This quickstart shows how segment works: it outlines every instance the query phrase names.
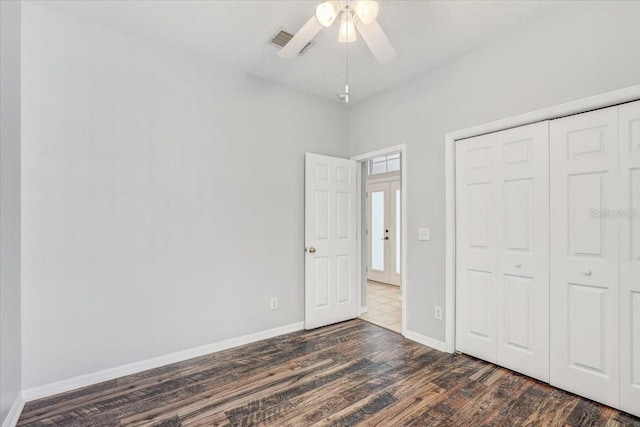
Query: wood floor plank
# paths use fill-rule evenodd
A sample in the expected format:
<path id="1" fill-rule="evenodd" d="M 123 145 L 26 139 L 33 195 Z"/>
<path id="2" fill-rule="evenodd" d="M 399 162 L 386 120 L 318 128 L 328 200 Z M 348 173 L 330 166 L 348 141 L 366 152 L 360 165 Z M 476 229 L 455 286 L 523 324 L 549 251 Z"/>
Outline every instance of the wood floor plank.
<path id="1" fill-rule="evenodd" d="M 183 396 L 180 392 L 167 395 L 162 406 L 153 405 L 153 400 L 149 400 L 145 411 L 127 411 L 128 415 L 122 418 L 124 424 L 132 426 L 144 425 L 152 420 L 157 420 L 168 415 L 178 415 L 178 411 L 213 409 L 224 411 L 255 396 L 270 395 L 289 384 L 311 374 L 318 369 L 331 365 L 335 365 L 332 360 L 326 360 L 313 365 L 309 366 L 294 372 L 287 368 L 279 372 L 272 372 L 258 376 L 251 376 L 239 382 L 228 384 L 223 387 L 199 384 L 197 388 L 192 388 L 193 392 Z"/>
<path id="2" fill-rule="evenodd" d="M 309 331 L 302 331 L 184 361 L 27 403 L 17 426 L 114 427 L 160 426 L 165 427 L 243 426 L 308 426 L 312 425 L 361 426 L 531 426 L 640 426 L 640 419 L 579 397 L 489 363 L 464 355 L 443 353 L 408 340 L 397 334 L 360 320 L 355 320 Z"/>
<path id="3" fill-rule="evenodd" d="M 613 410 L 609 421 L 614 425 L 618 425 L 634 427 L 640 427 L 640 418 L 631 415 L 626 413 Z"/>
<path id="4" fill-rule="evenodd" d="M 312 424 L 314 426 L 350 426 L 358 424 L 368 417 L 385 409 L 396 401 L 392 394 L 385 392 L 380 393 L 375 393 L 363 399 L 357 401 L 348 407 L 341 410 L 324 419 Z"/>
<path id="5" fill-rule="evenodd" d="M 261 402 L 264 406 L 273 405 L 302 393 L 314 390 L 325 384 L 332 382 L 345 377 L 352 373 L 371 365 L 371 362 L 366 359 L 357 359 L 357 360 L 344 366 L 341 369 L 332 371 L 326 375 L 319 375 L 311 381 L 306 381 L 289 388 L 277 392 L 265 398 L 265 402 Z M 231 422 L 239 421 L 244 417 L 248 416 L 246 407 L 240 406 L 227 412 L 227 416 L 230 417 Z"/>
<path id="6" fill-rule="evenodd" d="M 204 412 L 192 417 L 189 416 L 184 418 L 181 417 L 180 419 L 184 427 L 222 427 L 229 426 L 230 424 L 224 412 Z"/>
<path id="7" fill-rule="evenodd" d="M 571 426 L 592 427 L 605 425 L 610 417 L 610 413 L 604 412 L 607 408 L 602 405 L 596 403 L 588 400 L 582 400 L 581 399 L 567 418 L 566 423 Z"/>
<path id="8" fill-rule="evenodd" d="M 561 426 L 565 425 L 566 419 L 580 400 L 580 398 L 576 396 L 554 388 L 546 384 L 539 383 L 538 386 L 545 391 L 545 399 L 537 405 L 529 416 L 524 420 L 523 425 L 532 426 L 538 425 Z"/>
<path id="9" fill-rule="evenodd" d="M 374 393 L 386 387 L 389 381 L 386 377 L 389 372 L 393 372 L 402 362 L 392 359 L 388 362 L 373 363 L 336 380 L 289 398 L 295 406 L 284 416 L 273 417 L 263 421 L 260 425 L 310 425 L 333 413 L 350 405 L 356 400 L 358 395 L 365 393 Z"/>
<path id="10" fill-rule="evenodd" d="M 89 400 L 91 396 L 96 395 L 100 396 L 104 393 L 110 392 L 113 388 L 117 386 L 117 380 L 111 380 L 100 383 L 68 392 L 44 398 L 26 403 L 22 413 L 21 421 L 23 419 L 36 417 L 41 409 L 45 408 L 47 412 L 59 407 L 68 405 L 76 402 Z"/>
<path id="11" fill-rule="evenodd" d="M 466 379 L 446 390 L 431 400 L 431 404 L 420 413 L 419 412 L 411 416 L 406 420 L 404 425 L 417 427 L 447 425 L 446 421 L 467 403 L 485 390 L 486 386 L 480 382 Z"/>
<path id="12" fill-rule="evenodd" d="M 443 389 L 427 380 L 416 375 L 407 378 L 399 387 L 389 387 L 386 391 L 392 394 L 396 401 L 384 411 L 381 411 L 368 418 L 364 424 L 368 426 L 377 426 L 402 425 L 403 421 L 412 415 L 423 410 L 431 404 L 433 398 L 442 393 Z"/>
<path id="13" fill-rule="evenodd" d="M 526 382 L 522 376 L 516 375 L 502 369 L 502 375 L 490 386 L 475 399 L 466 403 L 455 415 L 451 416 L 448 420 L 449 425 L 482 425 L 496 413 L 504 405 L 509 401 L 512 396 L 519 395 Z"/>
<path id="14" fill-rule="evenodd" d="M 513 425 L 522 425 L 534 411 L 536 407 L 542 403 L 546 397 L 546 390 L 538 386 L 538 382 L 532 379 L 525 378 L 526 382 L 523 388 L 521 388 L 519 393 L 514 394 L 512 399 L 506 404 L 501 407 L 484 422 L 485 425 L 490 426 L 500 427 L 502 422 L 506 419 L 511 420 Z"/>

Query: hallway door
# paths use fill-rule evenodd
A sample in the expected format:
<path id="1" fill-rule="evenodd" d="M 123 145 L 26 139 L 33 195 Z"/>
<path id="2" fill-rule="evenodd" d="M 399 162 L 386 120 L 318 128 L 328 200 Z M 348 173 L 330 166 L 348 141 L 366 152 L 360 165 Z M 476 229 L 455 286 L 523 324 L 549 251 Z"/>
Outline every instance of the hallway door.
<path id="1" fill-rule="evenodd" d="M 310 153 L 306 153 L 305 160 L 305 329 L 311 329 L 355 318 L 358 310 L 356 275 L 356 161 Z"/>
<path id="2" fill-rule="evenodd" d="M 401 233 L 400 213 L 401 201 L 400 180 L 372 183 L 367 185 L 367 240 L 368 246 L 367 279 L 379 282 L 401 286 L 401 243 L 400 239 Z"/>

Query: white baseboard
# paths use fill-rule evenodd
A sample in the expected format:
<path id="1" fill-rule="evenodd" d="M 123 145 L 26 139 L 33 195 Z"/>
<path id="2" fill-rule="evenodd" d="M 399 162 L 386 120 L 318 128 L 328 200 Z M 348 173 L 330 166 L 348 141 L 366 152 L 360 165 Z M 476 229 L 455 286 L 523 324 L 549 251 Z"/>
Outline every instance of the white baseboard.
<path id="1" fill-rule="evenodd" d="M 2 422 L 2 427 L 15 427 L 18 421 L 24 407 L 25 401 L 22 395 L 23 394 L 19 394 L 7 415 L 3 423 Z"/>
<path id="2" fill-rule="evenodd" d="M 408 339 L 414 341 L 418 343 L 432 348 L 442 352 L 446 352 L 446 347 L 445 343 L 415 332 L 409 330 L 405 330 L 404 336 Z"/>
<path id="3" fill-rule="evenodd" d="M 166 355 L 92 373 L 24 390 L 22 394 L 23 401 L 29 401 L 61 393 L 128 375 L 174 363 L 251 343 L 304 329 L 304 321 L 250 334 Z"/>

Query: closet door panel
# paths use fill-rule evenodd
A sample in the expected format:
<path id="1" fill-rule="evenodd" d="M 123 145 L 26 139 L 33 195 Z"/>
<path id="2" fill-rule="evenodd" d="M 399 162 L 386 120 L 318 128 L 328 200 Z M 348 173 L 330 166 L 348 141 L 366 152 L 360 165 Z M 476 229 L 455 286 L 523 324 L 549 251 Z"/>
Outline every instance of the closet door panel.
<path id="1" fill-rule="evenodd" d="M 619 404 L 618 286 L 618 222 L 609 218 L 610 212 L 618 212 L 618 107 L 613 107 L 551 121 L 550 169 L 551 183 L 551 231 L 550 338 L 550 381 L 553 385 L 612 406 Z"/>
<path id="2" fill-rule="evenodd" d="M 548 294 L 549 260 L 548 139 L 548 122 L 544 122 L 460 141 L 456 144 L 457 226 L 457 300 L 456 349 L 548 382 Z"/>
<path id="3" fill-rule="evenodd" d="M 498 260 L 497 303 L 500 308 L 497 315 L 497 363 L 508 368 L 547 382 L 549 378 L 549 209 L 548 122 L 542 122 L 496 133 L 496 160 L 499 170 L 497 186 L 502 214 L 502 221 L 496 232 L 498 240 Z"/>
<path id="4" fill-rule="evenodd" d="M 457 229 L 456 260 L 456 349 L 491 362 L 496 362 L 496 306 L 495 298 L 496 266 L 496 228 L 498 223 L 497 214 L 496 175 L 494 155 L 495 135 L 486 135 L 457 142 L 456 147 L 456 223 Z"/>
<path id="5" fill-rule="evenodd" d="M 620 409 L 640 417 L 640 101 L 619 106 L 620 154 L 620 209 L 619 213 L 620 241 L 620 378 Z"/>

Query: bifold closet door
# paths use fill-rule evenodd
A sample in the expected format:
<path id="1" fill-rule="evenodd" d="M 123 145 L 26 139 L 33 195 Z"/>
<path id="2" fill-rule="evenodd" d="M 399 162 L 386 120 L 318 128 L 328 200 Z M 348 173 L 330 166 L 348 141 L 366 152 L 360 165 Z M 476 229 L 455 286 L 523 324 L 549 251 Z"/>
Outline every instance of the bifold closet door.
<path id="1" fill-rule="evenodd" d="M 498 364 L 547 382 L 549 375 L 548 330 L 549 278 L 549 224 L 548 122 L 544 122 L 456 142 L 456 226 L 457 230 L 456 313 L 456 348 L 460 351 Z"/>
<path id="2" fill-rule="evenodd" d="M 550 169 L 551 173 L 551 243 L 550 330 L 550 383 L 555 386 L 615 407 L 619 406 L 618 285 L 618 222 L 608 216 L 618 210 L 618 107 L 613 107 L 551 121 Z"/>
<path id="3" fill-rule="evenodd" d="M 619 213 L 620 243 L 620 384 L 620 409 L 640 417 L 640 101 L 619 106 L 620 158 L 620 209 Z"/>
<path id="4" fill-rule="evenodd" d="M 496 134 L 489 134 L 456 142 L 456 316 L 456 349 L 464 353 L 495 363 L 497 355 L 496 324 L 497 238 L 496 230 L 499 226 L 498 188 L 496 184 L 499 179 L 495 156 Z"/>
<path id="5" fill-rule="evenodd" d="M 498 260 L 497 303 L 499 308 L 497 326 L 497 364 L 546 382 L 549 381 L 549 157 L 549 122 L 541 122 L 496 133 L 496 162 L 500 171 L 498 183 L 499 205 L 502 213 L 499 226 L 496 230 L 498 239 Z"/>

